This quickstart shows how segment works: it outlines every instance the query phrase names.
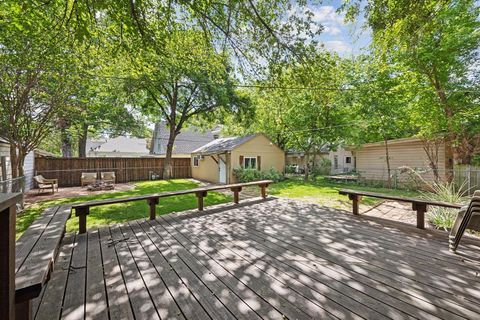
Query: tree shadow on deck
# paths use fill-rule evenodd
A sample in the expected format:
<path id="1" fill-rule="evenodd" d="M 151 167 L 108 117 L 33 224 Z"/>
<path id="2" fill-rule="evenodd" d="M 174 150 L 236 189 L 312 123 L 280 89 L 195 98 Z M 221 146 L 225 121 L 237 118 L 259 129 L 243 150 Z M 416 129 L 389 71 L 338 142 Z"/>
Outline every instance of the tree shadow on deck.
<path id="1" fill-rule="evenodd" d="M 421 231 L 395 222 L 386 222 L 379 218 L 353 216 L 347 212 L 307 203 L 270 197 L 266 199 L 249 199 L 237 205 L 224 204 L 208 208 L 203 212 L 191 211 L 165 215 L 155 220 L 140 220 L 90 231 L 87 240 L 76 241 L 73 258 L 87 242 L 86 273 L 96 270 L 105 278 L 98 281 L 85 280 L 85 301 L 76 301 L 76 308 L 64 310 L 63 316 L 75 315 L 80 309 L 93 318 L 100 318 L 108 313 L 126 318 L 143 318 L 252 319 L 256 318 L 323 319 L 377 319 L 438 318 L 451 319 L 474 318 L 480 313 L 480 282 L 477 274 L 480 270 L 479 263 L 450 253 L 446 239 L 434 233 Z M 465 252 L 478 255 L 480 250 L 467 243 L 464 247 Z"/>

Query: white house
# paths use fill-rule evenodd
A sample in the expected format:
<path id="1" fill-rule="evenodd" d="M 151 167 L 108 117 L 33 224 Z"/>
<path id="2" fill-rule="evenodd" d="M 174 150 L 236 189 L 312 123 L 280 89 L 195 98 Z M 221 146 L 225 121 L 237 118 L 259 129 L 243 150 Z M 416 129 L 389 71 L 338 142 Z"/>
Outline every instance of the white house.
<path id="1" fill-rule="evenodd" d="M 86 145 L 87 157 L 139 157 L 148 156 L 150 152 L 147 144 L 147 140 L 142 138 L 138 138 L 130 137 L 118 136 L 120 137 L 97 140 L 88 139 Z"/>
<path id="2" fill-rule="evenodd" d="M 331 174 L 338 174 L 345 173 L 353 171 L 356 167 L 355 161 L 355 157 L 351 151 L 340 146 L 335 150 L 331 150 L 328 155 L 331 162 Z"/>
<path id="3" fill-rule="evenodd" d="M 2 192 L 2 189 L 7 183 L 11 178 L 10 148 L 10 144 L 4 139 L 0 138 L 0 192 Z M 31 189 L 34 185 L 33 181 L 34 171 L 34 163 L 35 159 L 34 152 L 30 152 L 25 159 L 24 165 L 25 185 L 25 192 Z"/>

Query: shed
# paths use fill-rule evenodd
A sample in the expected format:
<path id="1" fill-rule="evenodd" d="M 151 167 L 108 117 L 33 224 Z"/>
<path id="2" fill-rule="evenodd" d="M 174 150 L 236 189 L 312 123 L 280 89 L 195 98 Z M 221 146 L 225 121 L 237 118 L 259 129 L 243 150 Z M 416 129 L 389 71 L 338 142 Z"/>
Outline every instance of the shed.
<path id="1" fill-rule="evenodd" d="M 285 166 L 285 152 L 264 135 L 259 133 L 239 137 L 219 138 L 193 151 L 191 156 L 192 164 L 192 177 L 199 180 L 207 181 L 213 183 L 230 183 L 237 182 L 232 170 L 239 167 L 261 170 L 268 170 L 272 168 L 282 173 Z"/>
<path id="2" fill-rule="evenodd" d="M 405 180 L 406 176 L 402 173 L 400 168 L 405 167 L 409 167 L 425 173 L 422 175 L 424 179 L 433 180 L 433 176 L 428 155 L 424 148 L 425 144 L 421 139 L 413 137 L 414 138 L 408 138 L 389 140 L 387 142 L 389 154 L 390 167 L 395 178 Z M 387 170 L 385 141 L 370 143 L 364 144 L 354 150 L 356 162 L 356 170 L 363 179 L 367 180 L 386 181 L 388 178 Z M 441 178 L 445 178 L 448 165 L 452 158 L 448 151 L 446 143 L 442 142 L 438 145 L 437 164 L 439 172 Z"/>

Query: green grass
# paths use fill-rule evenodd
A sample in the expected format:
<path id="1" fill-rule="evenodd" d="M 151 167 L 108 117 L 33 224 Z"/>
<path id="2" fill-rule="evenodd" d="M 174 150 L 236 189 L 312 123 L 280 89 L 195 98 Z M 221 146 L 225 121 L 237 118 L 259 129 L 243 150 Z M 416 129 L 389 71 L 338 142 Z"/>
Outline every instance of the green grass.
<path id="1" fill-rule="evenodd" d="M 306 182 L 300 177 L 293 177 L 281 182 L 273 184 L 269 189 L 269 193 L 281 197 L 294 198 L 307 200 L 322 205 L 330 206 L 336 208 L 346 208 L 345 202 L 348 202 L 348 197 L 338 194 L 338 190 L 343 188 L 381 193 L 400 196 L 413 197 L 421 197 L 421 192 L 402 190 L 395 190 L 384 188 L 362 186 L 357 184 L 328 182 L 323 177 L 319 177 L 316 181 L 310 181 Z M 382 200 L 374 198 L 364 197 L 362 203 L 369 205 L 373 205 L 378 203 Z"/>
<path id="2" fill-rule="evenodd" d="M 16 233 L 18 238 L 39 215 L 47 208 L 56 205 L 76 203 L 87 201 L 156 193 L 160 192 L 190 189 L 198 187 L 198 184 L 189 180 L 170 180 L 168 181 L 148 181 L 135 183 L 135 189 L 127 191 L 123 191 L 78 197 L 51 200 L 36 203 L 26 209 L 22 214 L 17 217 Z M 133 202 L 96 207 L 92 207 L 89 215 L 87 219 L 87 228 L 96 227 L 149 217 L 148 216 L 149 208 L 146 201 L 137 201 Z M 159 203 L 156 208 L 157 215 L 187 210 L 196 208 L 197 204 L 195 194 L 184 195 L 164 198 L 160 199 Z M 222 193 L 210 192 L 204 200 L 205 206 L 223 203 L 231 201 L 231 197 Z M 78 230 L 78 218 L 73 215 L 67 223 L 67 232 Z"/>

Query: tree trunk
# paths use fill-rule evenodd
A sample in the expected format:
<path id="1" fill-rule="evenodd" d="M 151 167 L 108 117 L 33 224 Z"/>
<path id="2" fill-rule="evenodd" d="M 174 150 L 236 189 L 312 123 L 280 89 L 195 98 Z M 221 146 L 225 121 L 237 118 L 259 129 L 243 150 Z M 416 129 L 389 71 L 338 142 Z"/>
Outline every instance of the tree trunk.
<path id="1" fill-rule="evenodd" d="M 387 167 L 387 177 L 388 175 L 387 182 L 387 187 L 390 188 L 391 188 L 391 171 L 389 154 L 388 141 L 389 140 L 385 137 L 384 139 L 385 145 L 386 161 Z"/>
<path id="2" fill-rule="evenodd" d="M 82 126 L 81 132 L 78 139 L 78 157 L 83 158 L 87 157 L 86 156 L 86 147 L 88 131 L 88 124 L 84 123 Z"/>
<path id="3" fill-rule="evenodd" d="M 61 146 L 62 156 L 66 158 L 71 158 L 72 156 L 72 144 L 71 137 L 68 131 L 67 130 L 69 126 L 69 122 L 67 119 L 63 118 L 59 120 L 60 133 L 61 141 Z"/>
<path id="4" fill-rule="evenodd" d="M 18 173 L 18 160 L 17 149 L 15 145 L 14 144 L 10 144 L 10 156 L 11 174 L 11 179 L 16 178 L 19 176 Z"/>
<path id="5" fill-rule="evenodd" d="M 423 140 L 423 144 L 424 144 L 423 148 L 426 153 L 429 160 L 429 165 L 433 172 L 435 181 L 437 184 L 440 180 L 440 176 L 438 166 L 438 161 L 439 155 L 438 157 L 440 143 L 443 141 L 438 139 L 434 139 L 432 140 Z"/>
<path id="6" fill-rule="evenodd" d="M 169 138 L 167 144 L 166 155 L 164 163 L 163 175 L 163 179 L 167 180 L 172 178 L 173 176 L 172 158 L 174 142 L 176 137 L 176 128 L 175 124 L 170 124 L 170 129 Z"/>
<path id="7" fill-rule="evenodd" d="M 73 154 L 71 140 L 68 134 L 66 134 L 62 133 L 62 147 L 61 145 L 62 156 L 66 158 L 71 158 Z"/>
<path id="8" fill-rule="evenodd" d="M 309 177 L 309 164 L 310 152 L 308 151 L 306 152 L 305 153 L 305 168 L 304 177 L 304 181 L 308 181 Z"/>
<path id="9" fill-rule="evenodd" d="M 170 112 L 169 117 L 167 117 L 170 129 L 167 145 L 166 155 L 164 163 L 163 175 L 163 179 L 167 180 L 172 178 L 173 174 L 172 165 L 172 156 L 174 144 L 175 139 L 181 127 L 183 119 L 181 119 L 178 128 L 176 119 L 177 115 L 178 90 L 177 84 L 175 81 L 173 88 L 172 97 L 170 101 Z"/>

